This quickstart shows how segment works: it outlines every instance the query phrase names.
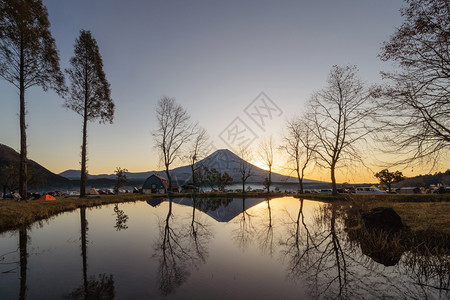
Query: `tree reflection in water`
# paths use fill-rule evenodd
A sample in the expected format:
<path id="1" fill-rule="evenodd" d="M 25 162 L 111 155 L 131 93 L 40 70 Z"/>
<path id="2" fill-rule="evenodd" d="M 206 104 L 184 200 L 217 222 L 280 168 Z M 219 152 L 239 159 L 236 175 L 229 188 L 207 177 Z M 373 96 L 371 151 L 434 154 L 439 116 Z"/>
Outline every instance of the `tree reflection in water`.
<path id="1" fill-rule="evenodd" d="M 329 207 L 323 206 L 314 219 L 314 225 L 311 232 L 304 220 L 303 207 L 303 199 L 299 199 L 300 205 L 296 219 L 289 215 L 291 222 L 287 224 L 288 228 L 287 238 L 279 243 L 285 248 L 281 252 L 288 262 L 288 276 L 292 279 L 296 280 L 300 277 L 307 280 L 313 297 L 319 297 L 323 295 L 333 295 L 337 298 L 346 298 L 348 295 L 347 283 L 348 283 L 347 257 L 344 252 L 339 237 L 339 228 L 336 221 L 336 208 L 333 206 Z"/>
<path id="2" fill-rule="evenodd" d="M 28 253 L 27 248 L 28 240 L 27 227 L 23 225 L 19 229 L 19 242 L 20 264 L 20 299 L 26 299 L 26 293 L 27 287 L 26 283 L 27 279 L 27 269 Z"/>
<path id="3" fill-rule="evenodd" d="M 112 275 L 99 274 L 97 280 L 94 275 L 88 278 L 87 273 L 87 246 L 88 242 L 87 238 L 88 226 L 88 222 L 86 218 L 86 208 L 81 206 L 80 211 L 81 235 L 81 249 L 82 263 L 83 281 L 83 285 L 77 288 L 70 294 L 68 298 L 77 299 L 113 299 L 115 294 L 114 280 Z"/>
<path id="4" fill-rule="evenodd" d="M 187 280 L 190 274 L 189 270 L 192 268 L 197 268 L 201 263 L 205 263 L 208 252 L 207 246 L 209 241 L 212 237 L 211 233 L 206 222 L 202 221 L 195 211 L 200 202 L 194 198 L 193 203 L 192 217 L 190 222 L 190 226 L 182 226 L 185 224 L 176 223 L 174 215 L 172 211 L 172 199 L 169 200 L 167 217 L 159 222 L 160 232 L 160 236 L 155 248 L 155 252 L 154 257 L 159 261 L 158 272 L 158 289 L 163 296 L 166 296 L 173 292 Z"/>
<path id="5" fill-rule="evenodd" d="M 200 214 L 196 214 L 196 210 L 204 206 L 203 202 L 209 200 L 199 200 L 194 197 L 192 200 L 193 204 L 191 224 L 190 233 L 191 242 L 196 255 L 201 262 L 201 263 L 205 263 L 208 255 L 208 247 L 209 242 L 213 236 L 205 220 L 201 219 Z"/>
<path id="6" fill-rule="evenodd" d="M 268 199 L 264 202 L 267 203 L 267 217 L 262 215 L 261 225 L 256 227 L 259 229 L 258 235 L 257 233 L 259 247 L 262 252 L 272 257 L 274 253 L 274 230 L 272 220 L 272 209 L 270 205 L 271 199 Z"/>
<path id="7" fill-rule="evenodd" d="M 314 243 L 314 240 L 309 231 L 304 219 L 303 206 L 304 200 L 299 198 L 299 210 L 297 216 L 294 218 L 286 211 L 288 221 L 286 224 L 287 231 L 283 236 L 287 237 L 279 242 L 282 247 L 281 253 L 282 257 L 287 258 L 288 272 L 288 277 L 295 279 L 304 273 L 303 266 L 304 263 L 311 261 L 310 252 L 318 248 Z"/>
<path id="8" fill-rule="evenodd" d="M 303 209 L 303 201 L 300 199 L 300 207 L 296 218 L 286 212 L 290 222 L 286 223 L 284 238 L 280 243 L 282 249 L 280 253 L 287 264 L 287 270 L 289 278 L 308 283 L 312 298 L 336 298 L 340 299 L 376 297 L 385 298 L 440 299 L 449 297 L 449 262 L 448 247 L 435 252 L 418 251 L 417 247 L 409 248 L 401 257 L 396 266 L 387 268 L 364 254 L 361 248 L 379 247 L 369 253 L 375 253 L 377 260 L 384 255 L 380 253 L 380 247 L 389 252 L 394 251 L 391 244 L 400 245 L 400 241 L 385 242 L 394 236 L 385 237 L 382 232 L 377 232 L 375 236 L 360 235 L 358 242 L 345 228 L 346 218 L 355 218 L 349 214 L 353 213 L 348 204 L 343 205 L 338 203 L 326 204 L 316 211 L 312 222 L 307 224 L 304 220 Z"/>
<path id="9" fill-rule="evenodd" d="M 252 242 L 256 232 L 255 227 L 252 221 L 253 216 L 246 210 L 245 203 L 246 199 L 242 197 L 242 212 L 234 219 L 237 224 L 238 222 L 238 228 L 233 231 L 233 239 L 244 252 Z"/>
<path id="10" fill-rule="evenodd" d="M 117 231 L 125 230 L 128 229 L 127 222 L 129 217 L 125 214 L 123 210 L 120 210 L 118 204 L 115 204 L 114 208 L 114 212 L 116 216 L 116 221 L 114 227 L 116 230 Z"/>
<path id="11" fill-rule="evenodd" d="M 439 291 L 439 299 L 450 299 L 450 256 L 449 241 L 447 241 L 447 245 L 445 251 L 435 251 L 428 249 L 421 251 L 417 251 L 417 248 L 411 251 L 406 253 L 402 261 L 405 268 L 405 273 L 409 275 L 411 279 L 413 279 L 418 288 L 422 291 L 424 295 L 427 295 L 427 290 L 434 290 Z"/>

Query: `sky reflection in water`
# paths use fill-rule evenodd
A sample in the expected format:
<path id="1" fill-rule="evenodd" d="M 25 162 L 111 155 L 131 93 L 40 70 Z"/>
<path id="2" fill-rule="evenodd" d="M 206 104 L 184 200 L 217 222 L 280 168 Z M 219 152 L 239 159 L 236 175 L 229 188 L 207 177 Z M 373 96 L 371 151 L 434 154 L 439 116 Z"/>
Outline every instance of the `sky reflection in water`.
<path id="1" fill-rule="evenodd" d="M 64 213 L 41 224 L 0 234 L 0 293 L 3 299 L 34 298 L 79 298 L 104 296 L 110 298 L 179 298 L 257 299 L 360 298 L 378 298 L 382 297 L 431 299 L 448 298 L 449 281 L 448 276 L 449 256 L 445 255 L 431 258 L 405 251 L 396 265 L 387 267 L 362 253 L 361 242 L 350 237 L 344 229 L 351 219 L 351 212 L 343 206 L 286 197 L 268 201 L 263 199 L 175 199 L 171 201 L 164 199 L 126 203 Z"/>

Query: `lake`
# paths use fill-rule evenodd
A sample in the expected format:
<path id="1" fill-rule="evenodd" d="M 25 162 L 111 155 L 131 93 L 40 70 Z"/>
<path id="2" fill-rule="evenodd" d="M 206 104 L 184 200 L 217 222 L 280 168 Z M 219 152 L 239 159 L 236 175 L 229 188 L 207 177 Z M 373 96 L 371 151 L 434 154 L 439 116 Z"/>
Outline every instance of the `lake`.
<path id="1" fill-rule="evenodd" d="M 269 200 L 252 198 L 242 199 L 153 199 L 131 203 L 114 204 L 64 213 L 43 222 L 0 234 L 0 299 L 93 299 L 97 298 L 138 299 L 323 299 L 333 298 L 354 299 L 377 299 L 381 298 L 404 299 L 449 299 L 449 253 L 433 252 L 382 242 L 377 238 L 351 234 L 346 229 L 355 223 L 351 207 L 286 197 Z"/>

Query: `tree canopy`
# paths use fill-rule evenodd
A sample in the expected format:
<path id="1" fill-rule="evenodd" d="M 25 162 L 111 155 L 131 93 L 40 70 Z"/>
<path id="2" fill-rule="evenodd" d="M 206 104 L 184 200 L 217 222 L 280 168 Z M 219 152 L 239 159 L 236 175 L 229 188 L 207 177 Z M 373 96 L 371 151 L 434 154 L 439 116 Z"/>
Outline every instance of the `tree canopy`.
<path id="1" fill-rule="evenodd" d="M 75 40 L 74 51 L 74 55 L 70 60 L 71 67 L 65 70 L 71 80 L 70 97 L 66 98 L 65 106 L 79 114 L 83 119 L 83 123 L 82 130 L 83 134 L 81 163 L 80 197 L 85 196 L 85 187 L 87 179 L 87 171 L 86 167 L 87 157 L 87 125 L 88 121 L 99 120 L 100 123 L 112 122 L 114 117 L 114 110 L 115 106 L 111 96 L 110 85 L 103 70 L 103 63 L 96 40 L 92 36 L 90 31 L 81 30 L 79 38 Z"/>
<path id="2" fill-rule="evenodd" d="M 25 91 L 32 86 L 41 86 L 45 91 L 50 88 L 62 95 L 67 91 L 64 82 L 64 77 L 60 69 L 58 53 L 56 49 L 56 44 L 51 34 L 47 10 L 40 0 L 0 0 L 0 76 L 19 89 L 20 117 L 20 155 L 19 178 L 19 191 L 22 198 L 27 198 L 27 159 L 26 110 Z"/>
<path id="3" fill-rule="evenodd" d="M 449 95 L 450 83 L 450 55 L 449 51 L 450 27 L 450 3 L 446 0 L 407 0 L 408 6 L 400 11 L 405 21 L 383 46 L 380 58 L 385 61 L 392 61 L 400 69 L 395 72 L 383 73 L 383 77 L 389 81 L 389 85 L 385 90 L 383 97 L 379 102 L 380 110 L 379 119 L 384 130 L 381 140 L 388 142 L 392 151 L 397 154 L 406 155 L 406 159 L 402 159 L 399 163 L 409 163 L 427 160 L 436 165 L 443 154 L 447 154 L 450 147 L 450 99 Z"/>
<path id="4" fill-rule="evenodd" d="M 391 192 L 391 185 L 394 183 L 402 181 L 405 177 L 403 176 L 402 172 L 399 171 L 391 172 L 390 173 L 388 169 L 384 169 L 379 172 L 374 174 L 374 176 L 380 180 L 380 182 L 388 185 L 389 192 Z"/>
<path id="5" fill-rule="evenodd" d="M 50 23 L 48 19 L 48 12 L 41 0 L 0 0 L 0 76 L 11 83 L 19 89 L 22 87 L 26 89 L 35 85 L 40 86 L 45 90 L 51 88 L 60 93 L 64 93 L 66 89 L 64 82 L 64 77 L 60 69 L 59 62 L 59 58 L 55 41 L 52 36 L 50 30 Z"/>
<path id="6" fill-rule="evenodd" d="M 103 68 L 103 63 L 97 43 L 90 31 L 80 30 L 80 36 L 75 40 L 74 55 L 70 60 L 70 68 L 65 70 L 68 75 L 71 82 L 70 93 L 70 97 L 66 99 L 65 106 L 76 112 L 88 121 L 99 120 L 100 123 L 112 123 L 114 116 L 114 110 L 115 106 L 110 94 L 111 94 L 110 85 L 106 78 Z"/>

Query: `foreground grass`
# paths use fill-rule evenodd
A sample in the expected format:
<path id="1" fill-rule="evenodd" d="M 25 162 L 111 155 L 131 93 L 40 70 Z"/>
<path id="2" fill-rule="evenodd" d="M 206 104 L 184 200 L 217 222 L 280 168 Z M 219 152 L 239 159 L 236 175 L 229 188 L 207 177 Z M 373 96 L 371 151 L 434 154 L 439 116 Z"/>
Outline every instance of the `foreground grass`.
<path id="1" fill-rule="evenodd" d="M 58 197 L 56 201 L 49 201 L 31 200 L 27 202 L 23 201 L 5 200 L 0 200 L 0 232 L 16 228 L 22 225 L 28 225 L 34 222 L 52 217 L 64 212 L 74 210 L 81 207 L 92 207 L 106 204 L 126 202 L 135 201 L 144 199 L 143 195 L 137 194 L 116 195 L 87 198 L 67 197 L 68 198 Z"/>
<path id="2" fill-rule="evenodd" d="M 318 200 L 326 202 L 338 202 L 344 205 L 352 206 L 358 210 L 363 211 L 368 211 L 373 208 L 378 207 L 392 207 L 401 217 L 403 223 L 413 231 L 440 231 L 450 235 L 450 194 L 410 194 L 406 195 L 398 194 L 341 194 L 337 196 L 333 196 L 330 194 L 307 194 L 300 196 L 296 195 L 295 197 L 302 197 L 306 199 Z"/>
<path id="3" fill-rule="evenodd" d="M 329 194 L 323 194 L 319 193 L 317 194 L 311 194 L 295 195 L 294 197 L 317 200 L 330 201 L 376 201 L 399 202 L 450 202 L 450 193 L 444 194 L 339 194 L 336 196 Z"/>
<path id="4" fill-rule="evenodd" d="M 450 235 L 450 202 L 396 202 L 378 201 L 368 202 L 369 209 L 382 206 L 387 207 L 392 207 L 400 216 L 403 223 L 411 229 L 411 231 L 442 231 Z"/>

